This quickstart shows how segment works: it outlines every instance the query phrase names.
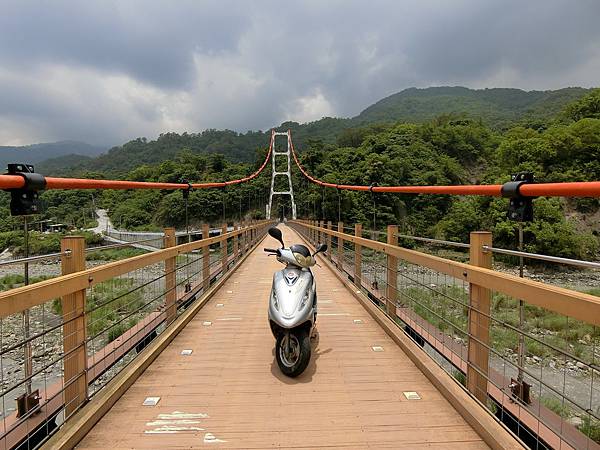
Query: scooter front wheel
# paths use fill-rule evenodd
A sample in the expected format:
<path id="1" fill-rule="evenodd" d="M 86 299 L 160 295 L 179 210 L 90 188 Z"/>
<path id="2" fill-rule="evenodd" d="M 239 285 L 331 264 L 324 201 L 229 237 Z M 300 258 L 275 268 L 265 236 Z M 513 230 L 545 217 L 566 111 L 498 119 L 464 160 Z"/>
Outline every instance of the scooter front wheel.
<path id="1" fill-rule="evenodd" d="M 275 354 L 279 368 L 286 376 L 295 377 L 301 374 L 307 368 L 311 355 L 310 338 L 306 330 L 298 330 L 283 333 L 277 338 Z"/>

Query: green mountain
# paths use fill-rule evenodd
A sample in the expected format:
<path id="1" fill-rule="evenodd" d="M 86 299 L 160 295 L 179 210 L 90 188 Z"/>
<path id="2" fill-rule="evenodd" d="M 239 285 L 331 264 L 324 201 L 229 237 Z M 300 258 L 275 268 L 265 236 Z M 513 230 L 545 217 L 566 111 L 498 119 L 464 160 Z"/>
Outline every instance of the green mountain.
<path id="1" fill-rule="evenodd" d="M 560 113 L 566 105 L 588 93 L 589 89 L 575 87 L 549 91 L 526 91 L 508 88 L 498 88 L 474 90 L 462 87 L 431 87 L 424 89 L 410 88 L 385 98 L 367 108 L 352 120 L 353 125 L 362 125 L 378 122 L 402 121 L 415 123 L 429 121 L 441 115 L 456 114 L 479 119 L 494 128 L 504 128 L 524 119 L 548 119 Z"/>
<path id="2" fill-rule="evenodd" d="M 78 155 L 90 157 L 95 157 L 106 151 L 106 148 L 94 146 L 86 143 L 75 141 L 59 141 L 61 142 L 35 144 L 26 146 L 0 146 L 0 170 L 5 169 L 8 163 L 27 163 L 36 165 L 42 161 L 53 158 L 57 158 L 68 155 Z"/>
<path id="3" fill-rule="evenodd" d="M 423 123 L 445 114 L 475 119 L 494 129 L 505 129 L 521 122 L 547 122 L 555 119 L 567 104 L 585 95 L 590 90 L 581 88 L 567 88 L 554 91 L 528 91 L 500 88 L 475 90 L 462 87 L 432 87 L 424 89 L 410 88 L 385 98 L 370 106 L 353 118 L 335 118 L 327 117 L 308 123 L 285 122 L 277 128 L 293 130 L 295 146 L 302 149 L 311 140 L 320 140 L 326 143 L 335 143 L 346 130 L 381 123 Z M 254 162 L 257 149 L 267 147 L 270 132 L 254 131 L 239 133 L 229 130 L 216 130 L 212 129 L 197 133 L 166 133 L 151 141 L 139 137 L 121 146 L 114 147 L 104 154 L 92 159 L 69 157 L 56 159 L 42 166 L 48 174 L 68 175 L 89 171 L 100 171 L 119 176 L 142 164 L 152 164 L 173 158 L 183 150 L 196 154 L 222 153 L 228 160 L 235 162 Z M 90 155 L 73 151 L 69 153 Z"/>

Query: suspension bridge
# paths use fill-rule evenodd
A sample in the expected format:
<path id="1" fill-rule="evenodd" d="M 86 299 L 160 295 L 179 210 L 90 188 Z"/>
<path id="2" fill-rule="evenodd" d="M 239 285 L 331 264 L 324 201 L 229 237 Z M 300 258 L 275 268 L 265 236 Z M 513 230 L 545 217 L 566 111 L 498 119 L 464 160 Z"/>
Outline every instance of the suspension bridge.
<path id="1" fill-rule="evenodd" d="M 381 232 L 353 224 L 296 217 L 291 174 L 291 159 L 306 179 L 325 188 L 374 192 L 506 196 L 510 215 L 527 216 L 533 196 L 600 197 L 600 182 L 535 184 L 520 176 L 505 185 L 469 186 L 354 186 L 322 182 L 305 171 L 289 133 L 273 133 L 268 153 L 261 167 L 249 177 L 216 183 L 157 183 L 43 177 L 21 163 L 0 177 L 0 188 L 10 190 L 15 214 L 35 214 L 37 194 L 44 189 L 209 189 L 251 182 L 272 162 L 272 182 L 265 220 L 226 224 L 217 229 L 205 224 L 200 232 L 178 232 L 171 227 L 154 236 L 114 237 L 121 246 L 152 242 L 155 252 L 87 268 L 84 238 L 74 236 L 64 237 L 59 254 L 62 275 L 0 293 L 1 448 L 228 448 L 400 448 L 404 447 L 475 448 L 600 448 L 593 427 L 600 415 L 598 327 L 600 323 L 600 300 L 595 296 L 495 270 L 492 255 L 502 254 L 583 268 L 597 275 L 600 263 L 494 248 L 491 232 L 473 232 L 468 244 L 402 235 L 393 223 Z M 294 207 L 287 223 L 279 224 L 286 242 L 327 243 L 329 248 L 314 271 L 318 284 L 318 338 L 313 341 L 313 357 L 305 373 L 295 379 L 285 378 L 277 368 L 266 312 L 272 277 L 279 264 L 261 252 L 267 229 L 277 224 L 271 217 L 273 196 L 289 196 Z M 467 262 L 401 246 L 407 240 L 464 251 Z M 548 318 L 568 329 L 587 327 L 582 343 L 555 339 L 557 331 L 543 329 L 542 322 Z M 276 191 L 275 177 L 287 177 L 289 190 Z M 287 138 L 287 151 L 274 151 L 276 136 Z M 286 171 L 276 170 L 277 157 L 288 159 Z M 503 340 L 515 343 L 516 353 L 498 343 Z M 528 327 L 528 319 L 540 325 Z"/>

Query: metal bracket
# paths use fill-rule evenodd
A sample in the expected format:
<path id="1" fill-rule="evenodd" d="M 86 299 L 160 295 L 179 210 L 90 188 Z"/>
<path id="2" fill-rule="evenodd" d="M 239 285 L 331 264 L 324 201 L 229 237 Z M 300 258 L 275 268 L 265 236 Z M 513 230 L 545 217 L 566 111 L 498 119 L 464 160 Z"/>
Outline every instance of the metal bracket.
<path id="1" fill-rule="evenodd" d="M 37 409 L 36 413 L 39 412 L 40 401 L 39 388 L 29 394 L 24 393 L 16 399 L 17 407 L 17 413 L 16 417 L 18 418 L 22 417 L 27 414 L 33 410 Z"/>
<path id="2" fill-rule="evenodd" d="M 527 405 L 531 404 L 531 400 L 530 391 L 531 385 L 523 381 L 520 382 L 512 377 L 509 387 L 513 396 L 517 398 Z"/>
<path id="3" fill-rule="evenodd" d="M 187 184 L 187 189 L 183 189 L 182 191 L 183 197 L 186 201 L 189 197 L 190 192 L 194 190 L 193 186 L 192 185 L 189 181 L 184 179 L 185 180 L 181 180 L 181 183 Z"/>
<path id="4" fill-rule="evenodd" d="M 24 164 L 14 164 L 8 164 L 8 175 L 19 175 L 23 177 L 24 181 L 24 187 L 16 189 L 7 189 L 11 194 L 10 210 L 12 216 L 19 216 L 36 214 L 40 212 L 40 208 L 38 196 L 38 191 L 44 190 L 46 186 L 46 180 L 44 176 L 34 172 L 34 165 Z"/>
<path id="5" fill-rule="evenodd" d="M 530 172 L 520 172 L 511 176 L 511 181 L 504 184 L 501 189 L 502 197 L 509 198 L 509 206 L 507 216 L 509 220 L 521 222 L 528 222 L 533 221 L 533 206 L 532 201 L 534 197 L 525 197 L 520 192 L 520 188 L 523 184 L 534 183 L 534 175 Z"/>

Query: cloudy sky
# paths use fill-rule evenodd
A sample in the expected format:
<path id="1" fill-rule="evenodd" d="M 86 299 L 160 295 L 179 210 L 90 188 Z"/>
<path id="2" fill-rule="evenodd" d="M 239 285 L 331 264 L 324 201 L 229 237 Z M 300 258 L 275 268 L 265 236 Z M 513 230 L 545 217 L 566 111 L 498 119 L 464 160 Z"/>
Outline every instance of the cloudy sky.
<path id="1" fill-rule="evenodd" d="M 327 116 L 354 116 L 371 103 L 411 86 L 460 85 L 471 87 L 514 87 L 543 90 L 571 86 L 600 86 L 600 0 L 427 0 L 203 1 L 106 0 L 40 1 L 0 0 L 0 145 L 15 145 L 71 139 L 102 145 L 119 144 L 139 136 L 155 137 L 163 131 L 199 131 L 206 128 L 265 129 L 289 119 L 304 122 Z"/>

